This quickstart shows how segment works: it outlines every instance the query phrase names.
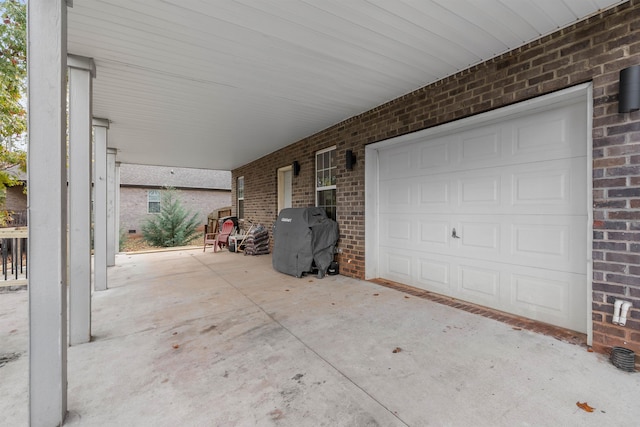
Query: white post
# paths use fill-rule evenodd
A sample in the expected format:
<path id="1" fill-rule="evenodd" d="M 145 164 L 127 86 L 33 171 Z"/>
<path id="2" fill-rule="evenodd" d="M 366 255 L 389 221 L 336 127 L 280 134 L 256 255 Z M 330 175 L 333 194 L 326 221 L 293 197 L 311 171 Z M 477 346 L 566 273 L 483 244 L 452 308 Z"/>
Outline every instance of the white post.
<path id="1" fill-rule="evenodd" d="M 68 77 L 69 91 L 69 259 L 69 335 L 70 346 L 89 342 L 91 335 L 91 188 L 92 177 L 91 173 L 92 119 L 91 111 L 92 79 L 95 75 L 95 65 L 91 58 L 68 55 L 69 73 Z"/>
<path id="2" fill-rule="evenodd" d="M 99 291 L 107 289 L 107 136 L 107 132 L 109 125 L 108 119 L 93 119 L 94 133 L 94 290 Z"/>
<path id="3" fill-rule="evenodd" d="M 117 237 L 116 222 L 116 158 L 117 150 L 113 148 L 108 148 L 107 151 L 107 266 L 115 266 L 116 241 Z"/>
<path id="4" fill-rule="evenodd" d="M 29 136 L 28 159 L 28 214 L 29 340 L 29 420 L 30 426 L 57 426 L 63 423 L 67 410 L 67 214 L 66 135 L 66 88 L 67 66 L 66 37 L 66 2 L 62 0 L 29 0 L 27 4 L 28 32 L 28 128 Z"/>
<path id="5" fill-rule="evenodd" d="M 120 202 L 120 173 L 121 171 L 120 166 L 121 162 L 116 162 L 115 187 L 115 249 L 116 253 L 120 251 Z M 115 265 L 115 259 L 114 262 Z"/>

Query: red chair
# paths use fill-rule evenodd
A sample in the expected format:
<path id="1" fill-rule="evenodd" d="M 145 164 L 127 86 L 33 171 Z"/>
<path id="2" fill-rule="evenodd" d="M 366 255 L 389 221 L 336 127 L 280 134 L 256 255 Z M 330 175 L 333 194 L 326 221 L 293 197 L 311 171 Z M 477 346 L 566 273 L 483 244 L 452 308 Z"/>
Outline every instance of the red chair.
<path id="1" fill-rule="evenodd" d="M 218 247 L 221 248 L 224 246 L 228 246 L 228 241 L 229 235 L 233 232 L 234 228 L 234 224 L 232 220 L 228 220 L 223 223 L 222 230 L 218 230 L 217 221 L 215 227 L 216 231 L 211 233 L 206 233 L 204 237 L 204 242 L 203 253 L 208 245 L 214 246 L 214 252 L 217 252 Z"/>
<path id="2" fill-rule="evenodd" d="M 218 249 L 222 249 L 224 247 L 228 247 L 228 242 L 230 234 L 234 231 L 235 226 L 232 220 L 227 220 L 223 223 L 221 231 L 217 234 L 214 245 L 214 252 L 217 252 Z"/>

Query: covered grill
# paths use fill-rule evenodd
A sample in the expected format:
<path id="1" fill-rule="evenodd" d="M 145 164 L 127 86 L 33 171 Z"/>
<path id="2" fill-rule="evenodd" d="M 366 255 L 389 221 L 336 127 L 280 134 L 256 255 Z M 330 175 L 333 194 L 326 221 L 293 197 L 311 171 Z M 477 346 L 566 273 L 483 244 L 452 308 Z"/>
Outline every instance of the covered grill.
<path id="1" fill-rule="evenodd" d="M 328 218 L 324 209 L 316 207 L 307 208 L 289 208 L 281 210 L 273 229 L 274 242 L 272 258 L 272 263 L 275 270 L 301 278 L 304 273 L 312 271 L 314 263 L 318 271 L 318 277 L 322 278 L 326 273 L 329 266 L 333 260 L 335 250 L 335 246 L 339 236 L 337 223 L 333 220 Z"/>

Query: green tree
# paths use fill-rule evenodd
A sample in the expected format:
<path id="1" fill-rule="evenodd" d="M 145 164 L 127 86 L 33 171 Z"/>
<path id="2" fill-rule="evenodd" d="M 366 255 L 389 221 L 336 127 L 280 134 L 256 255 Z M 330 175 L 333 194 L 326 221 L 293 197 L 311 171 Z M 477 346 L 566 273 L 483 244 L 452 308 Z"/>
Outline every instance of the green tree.
<path id="1" fill-rule="evenodd" d="M 161 208 L 160 213 L 149 219 L 142 226 L 142 231 L 143 237 L 150 245 L 166 247 L 181 246 L 185 245 L 199 233 L 196 229 L 199 224 L 197 220 L 197 213 L 193 213 L 184 208 L 178 196 L 178 191 L 170 187 L 166 187 L 161 193 Z"/>
<path id="2" fill-rule="evenodd" d="M 16 142 L 24 141 L 27 127 L 26 121 L 25 98 L 25 86 L 27 69 L 26 64 L 26 5 L 23 1 L 13 0 L 0 0 L 0 12 L 2 16 L 0 24 L 0 205 L 4 205 L 5 188 L 16 184 L 17 182 L 13 174 L 9 173 L 8 169 L 17 165 L 24 171 L 26 170 L 26 152 L 15 148 Z M 0 211 L 0 223 L 4 222 L 9 213 Z"/>

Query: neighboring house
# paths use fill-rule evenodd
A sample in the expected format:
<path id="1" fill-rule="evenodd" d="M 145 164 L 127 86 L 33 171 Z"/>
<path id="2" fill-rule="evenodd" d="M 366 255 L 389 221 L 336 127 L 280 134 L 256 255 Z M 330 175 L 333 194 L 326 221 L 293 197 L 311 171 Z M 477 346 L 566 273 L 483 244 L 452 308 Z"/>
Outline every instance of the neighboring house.
<path id="1" fill-rule="evenodd" d="M 120 229 L 124 232 L 130 234 L 141 234 L 141 228 L 145 221 L 160 211 L 160 200 L 162 188 L 168 186 L 179 190 L 179 197 L 184 207 L 196 213 L 203 229 L 207 221 L 207 215 L 213 211 L 223 207 L 231 205 L 231 175 L 229 171 L 125 164 L 120 164 Z"/>
<path id="2" fill-rule="evenodd" d="M 7 171 L 15 176 L 18 182 L 15 186 L 5 188 L 5 201 L 1 209 L 9 212 L 11 220 L 9 221 L 8 225 L 26 225 L 27 217 L 27 195 L 25 191 L 26 179 L 26 173 L 21 171 L 17 165 L 8 169 Z"/>
<path id="3" fill-rule="evenodd" d="M 594 16 L 360 114 L 233 171 L 233 212 L 271 228 L 281 206 L 324 206 L 340 226 L 339 254 L 340 274 L 363 279 L 376 278 L 408 285 L 592 335 L 598 351 L 618 345 L 640 352 L 640 197 L 640 112 L 618 112 L 619 72 L 640 62 L 639 3 L 631 2 Z M 617 298 L 634 302 L 625 327 L 612 324 L 613 303 Z"/>

